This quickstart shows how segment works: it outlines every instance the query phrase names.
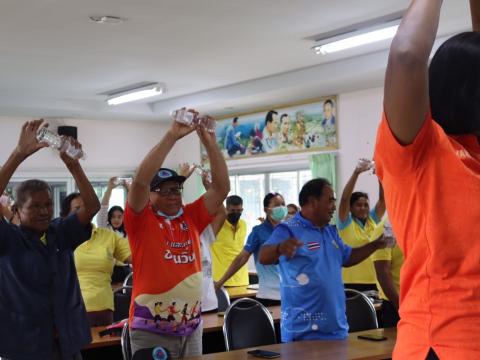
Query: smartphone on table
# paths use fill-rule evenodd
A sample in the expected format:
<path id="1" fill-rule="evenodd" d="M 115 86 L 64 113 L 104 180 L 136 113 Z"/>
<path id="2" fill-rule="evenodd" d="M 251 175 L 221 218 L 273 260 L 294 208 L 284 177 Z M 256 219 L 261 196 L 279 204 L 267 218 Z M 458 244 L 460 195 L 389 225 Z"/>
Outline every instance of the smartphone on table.
<path id="1" fill-rule="evenodd" d="M 275 353 L 277 352 L 263 350 L 257 349 L 249 351 L 246 353 L 259 358 L 270 359 L 272 359 L 280 357 L 280 353 Z"/>
<path id="2" fill-rule="evenodd" d="M 383 341 L 387 340 L 387 337 L 377 334 L 364 334 L 362 335 L 357 335 L 358 339 L 364 340 L 375 341 Z"/>

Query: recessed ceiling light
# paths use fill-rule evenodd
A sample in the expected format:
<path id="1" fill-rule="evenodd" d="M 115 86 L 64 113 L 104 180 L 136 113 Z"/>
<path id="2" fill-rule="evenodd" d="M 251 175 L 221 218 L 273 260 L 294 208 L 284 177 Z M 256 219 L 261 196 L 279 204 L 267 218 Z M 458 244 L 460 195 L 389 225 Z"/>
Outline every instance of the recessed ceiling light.
<path id="1" fill-rule="evenodd" d="M 122 23 L 127 20 L 125 19 L 120 17 L 114 16 L 103 15 L 101 16 L 90 16 L 89 19 L 93 22 L 100 24 L 118 24 Z"/>

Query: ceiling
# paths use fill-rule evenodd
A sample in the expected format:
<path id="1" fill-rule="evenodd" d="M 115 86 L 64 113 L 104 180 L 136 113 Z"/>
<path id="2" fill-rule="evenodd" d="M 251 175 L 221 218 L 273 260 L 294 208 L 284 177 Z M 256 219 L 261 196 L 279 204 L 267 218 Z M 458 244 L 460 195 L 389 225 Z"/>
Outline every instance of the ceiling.
<path id="1" fill-rule="evenodd" d="M 178 0 L 0 0 L 0 116 L 40 116 L 50 118 L 74 118 L 140 120 L 168 120 L 170 111 L 182 106 L 190 106 L 218 116 L 305 99 L 382 85 L 388 42 L 333 55 L 320 56 L 310 49 L 314 42 L 306 38 L 404 9 L 409 5 L 408 0 Z M 145 101 L 111 107 L 105 105 L 106 93 L 138 82 L 166 82 L 168 93 Z M 468 1 L 445 1 L 439 32 L 440 38 L 469 28 Z M 125 22 L 115 25 L 93 23 L 88 18 L 95 15 L 110 15 L 125 18 Z"/>

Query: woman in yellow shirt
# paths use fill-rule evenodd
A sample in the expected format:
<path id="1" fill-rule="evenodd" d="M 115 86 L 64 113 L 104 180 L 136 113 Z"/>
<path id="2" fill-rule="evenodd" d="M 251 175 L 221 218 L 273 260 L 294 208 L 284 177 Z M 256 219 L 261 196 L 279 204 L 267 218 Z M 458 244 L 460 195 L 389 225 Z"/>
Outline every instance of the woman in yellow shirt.
<path id="1" fill-rule="evenodd" d="M 355 185 L 360 174 L 367 171 L 372 168 L 372 164 L 369 160 L 361 159 L 360 160 L 351 177 L 344 188 L 339 206 L 337 227 L 343 242 L 353 247 L 359 247 L 364 245 L 375 239 L 371 238 L 377 226 L 381 226 L 380 221 L 385 213 L 385 204 L 382 185 L 379 182 L 379 199 L 374 209 L 370 210 L 369 198 L 367 193 L 361 192 L 353 192 Z M 347 268 L 343 268 L 342 273 L 344 283 L 346 288 L 356 289 L 360 291 L 377 290 L 376 283 L 376 276 L 374 266 L 370 257 L 357 265 Z"/>
<path id="2" fill-rule="evenodd" d="M 131 255 L 128 241 L 120 235 L 111 230 L 103 228 L 98 228 L 92 225 L 93 227 L 91 238 L 75 249 L 74 253 L 75 263 L 82 294 L 91 326 L 110 325 L 113 321 L 113 314 L 114 306 L 113 293 L 111 285 L 111 278 L 115 261 L 116 260 L 126 263 L 131 263 Z M 62 202 L 61 209 L 61 216 L 64 217 L 72 213 L 77 211 L 83 207 L 83 201 L 79 193 L 72 193 L 65 198 Z"/>

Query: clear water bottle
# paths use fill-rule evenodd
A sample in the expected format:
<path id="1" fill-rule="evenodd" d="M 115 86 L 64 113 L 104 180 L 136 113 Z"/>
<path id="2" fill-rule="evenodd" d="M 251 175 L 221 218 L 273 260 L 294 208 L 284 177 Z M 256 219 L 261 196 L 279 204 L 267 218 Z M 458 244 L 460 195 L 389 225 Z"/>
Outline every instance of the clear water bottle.
<path id="1" fill-rule="evenodd" d="M 77 148 L 71 144 L 67 137 L 61 136 L 45 127 L 42 127 L 38 132 L 36 137 L 39 142 L 47 143 L 51 147 L 56 149 L 60 151 L 64 150 L 67 155 L 73 159 L 80 159 L 85 160 L 86 156 L 82 150 Z"/>
<path id="2" fill-rule="evenodd" d="M 212 178 L 210 170 L 206 169 L 202 166 L 197 164 L 194 164 L 195 168 L 195 174 L 196 172 L 199 176 L 203 176 L 204 172 L 205 173 L 207 174 L 206 179 L 209 182 L 213 181 L 212 180 Z"/>
<path id="3" fill-rule="evenodd" d="M 388 248 L 392 248 L 395 246 L 396 242 L 396 238 L 391 224 L 388 218 L 387 218 L 384 223 L 384 230 L 383 235 L 386 240 L 386 245 Z"/>
<path id="4" fill-rule="evenodd" d="M 197 124 L 198 122 L 198 113 L 192 110 L 188 110 L 185 108 L 180 108 L 182 109 L 175 110 L 172 114 L 173 117 L 176 122 L 189 126 L 193 126 Z"/>
<path id="5" fill-rule="evenodd" d="M 127 187 L 130 186 L 133 180 L 132 178 L 123 178 L 119 177 L 115 179 L 114 184 L 116 186 L 123 186 Z"/>
<path id="6" fill-rule="evenodd" d="M 214 134 L 216 126 L 216 122 L 214 118 L 210 116 L 206 115 L 199 118 L 198 123 L 204 125 L 207 131 Z"/>

